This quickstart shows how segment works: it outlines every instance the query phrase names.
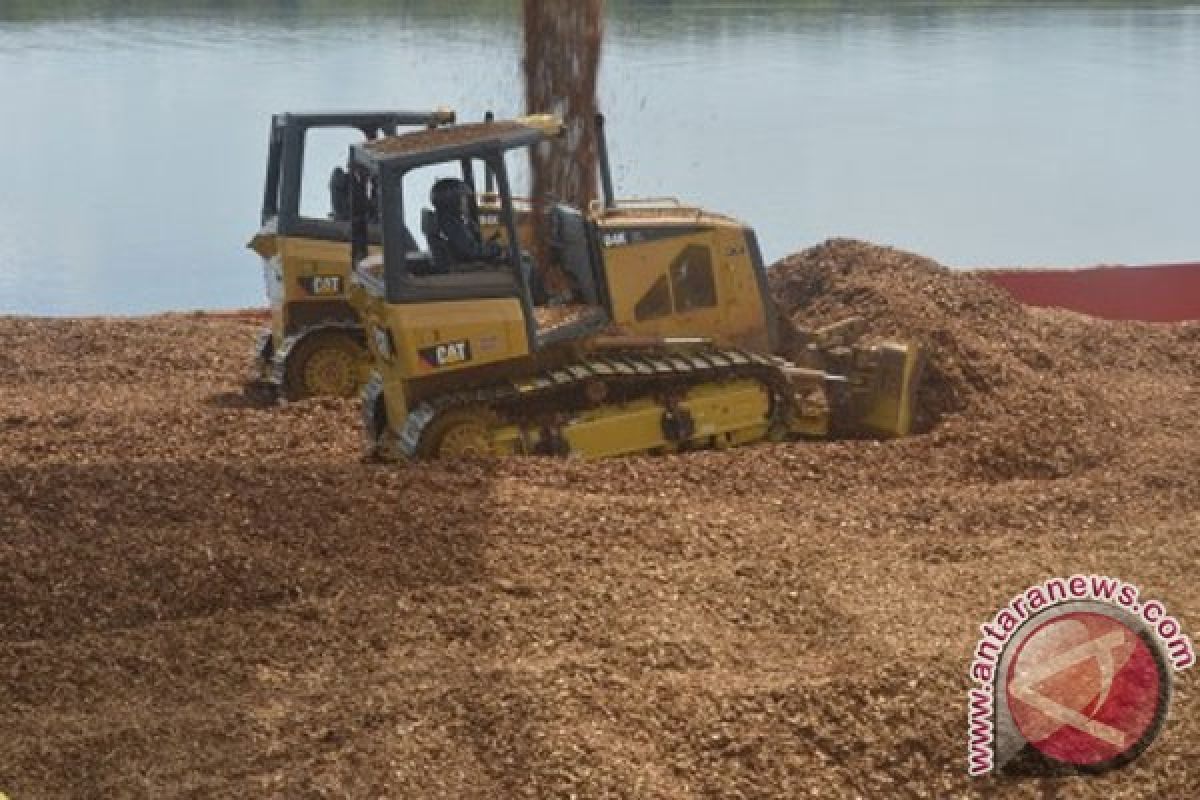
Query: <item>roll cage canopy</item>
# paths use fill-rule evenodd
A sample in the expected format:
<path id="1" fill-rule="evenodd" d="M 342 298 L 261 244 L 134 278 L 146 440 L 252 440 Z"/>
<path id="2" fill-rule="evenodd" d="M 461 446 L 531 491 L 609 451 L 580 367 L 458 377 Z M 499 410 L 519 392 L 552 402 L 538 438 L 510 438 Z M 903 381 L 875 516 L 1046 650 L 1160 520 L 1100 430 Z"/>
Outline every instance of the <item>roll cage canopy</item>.
<path id="1" fill-rule="evenodd" d="M 429 111 L 349 111 L 300 113 L 292 112 L 273 115 L 270 125 L 268 159 L 261 218 L 263 226 L 274 223 L 276 232 L 282 235 L 297 235 L 345 241 L 349 233 L 346 224 L 328 220 L 307 218 L 301 215 L 300 206 L 307 134 L 312 129 L 344 128 L 360 131 L 367 140 L 396 135 L 402 128 L 447 126 L 455 121 L 455 113 L 447 108 Z"/>
<path id="2" fill-rule="evenodd" d="M 562 134 L 564 129 L 561 121 L 552 116 L 545 115 L 520 118 L 516 120 L 454 125 L 384 137 L 352 146 L 351 161 L 382 175 L 407 171 L 416 167 L 460 160 L 464 158 L 481 157 L 485 154 L 501 154 L 509 150 L 528 146 Z"/>
<path id="3" fill-rule="evenodd" d="M 415 237 L 405 222 L 404 176 L 412 169 L 440 164 L 461 164 L 466 182 L 473 182 L 471 161 L 477 160 L 485 163 L 490 179 L 495 179 L 501 206 L 501 217 L 506 230 L 510 265 L 519 265 L 521 260 L 512 195 L 504 155 L 511 150 L 529 147 L 563 134 L 563 123 L 554 116 L 538 115 L 511 120 L 449 126 L 385 137 L 351 146 L 350 167 L 352 182 L 352 259 L 355 264 L 367 254 L 367 225 L 370 217 L 365 211 L 368 193 L 378 195 L 381 203 L 385 274 L 398 276 L 402 273 L 408 253 L 415 249 Z"/>

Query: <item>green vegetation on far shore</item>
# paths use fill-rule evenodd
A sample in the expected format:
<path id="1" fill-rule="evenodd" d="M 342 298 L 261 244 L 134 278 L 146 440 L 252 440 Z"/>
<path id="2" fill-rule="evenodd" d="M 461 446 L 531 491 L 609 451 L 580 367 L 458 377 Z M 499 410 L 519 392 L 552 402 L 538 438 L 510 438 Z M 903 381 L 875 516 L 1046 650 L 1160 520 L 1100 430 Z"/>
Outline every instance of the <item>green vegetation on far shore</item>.
<path id="1" fill-rule="evenodd" d="M 178 0 L 5 0 L 0 6 L 0 22 L 29 22 L 97 18 L 214 17 L 253 20 L 319 18 L 365 14 L 390 16 L 467 17 L 514 19 L 520 12 L 520 0 L 189 0 L 183 3 Z M 752 15 L 824 12 L 860 12 L 930 14 L 950 11 L 1034 7 L 1040 8 L 1125 9 L 1200 7 L 1200 3 L 1151 0 L 978 0 L 750 0 L 737 4 L 707 0 L 607 0 L 611 14 L 618 18 L 637 16 L 641 12 L 657 14 L 681 11 L 724 18 Z"/>

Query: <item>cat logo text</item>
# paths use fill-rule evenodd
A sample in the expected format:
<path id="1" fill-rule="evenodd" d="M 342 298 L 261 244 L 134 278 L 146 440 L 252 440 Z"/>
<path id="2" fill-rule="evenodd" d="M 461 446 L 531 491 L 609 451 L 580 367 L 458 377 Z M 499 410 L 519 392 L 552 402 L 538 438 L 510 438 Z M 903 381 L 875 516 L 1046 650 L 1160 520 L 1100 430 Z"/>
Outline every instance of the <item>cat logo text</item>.
<path id="1" fill-rule="evenodd" d="M 443 343 L 420 349 L 418 353 L 422 361 L 431 368 L 442 368 L 469 362 L 472 358 L 470 344 L 467 340 Z"/>

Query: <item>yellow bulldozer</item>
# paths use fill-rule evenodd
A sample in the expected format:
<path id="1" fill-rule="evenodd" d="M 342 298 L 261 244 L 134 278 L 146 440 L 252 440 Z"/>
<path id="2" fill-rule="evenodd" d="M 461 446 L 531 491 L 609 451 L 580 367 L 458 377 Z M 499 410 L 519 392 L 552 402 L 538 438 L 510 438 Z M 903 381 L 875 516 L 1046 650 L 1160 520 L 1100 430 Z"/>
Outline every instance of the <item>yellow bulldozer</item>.
<path id="1" fill-rule="evenodd" d="M 345 298 L 350 276 L 348 196 L 341 162 L 329 174 L 313 168 L 313 135 L 339 132 L 367 141 L 408 129 L 424 129 L 453 123 L 457 115 L 449 109 L 426 111 L 351 111 L 274 114 L 270 121 L 266 175 L 260 227 L 247 246 L 261 256 L 271 321 L 256 338 L 249 385 L 252 389 L 293 400 L 317 396 L 351 396 L 361 389 L 369 373 L 370 361 L 359 317 Z M 318 195 L 328 190 L 327 204 L 319 211 L 305 207 L 302 196 L 315 190 Z M 481 198 L 481 210 L 487 233 L 497 226 L 498 210 Z M 530 210 L 523 201 L 518 208 L 519 225 L 527 228 Z"/>
<path id="2" fill-rule="evenodd" d="M 271 314 L 270 324 L 259 333 L 254 351 L 250 385 L 293 400 L 318 395 L 352 395 L 365 381 L 370 359 L 358 319 L 345 297 L 350 273 L 348 206 L 344 189 L 344 170 L 336 163 L 332 176 L 312 167 L 313 135 L 340 132 L 364 140 L 393 135 L 405 129 L 434 127 L 455 122 L 455 114 L 448 110 L 297 113 L 282 113 L 271 116 L 261 226 L 248 245 L 262 258 L 265 286 Z M 303 194 L 321 194 L 328 188 L 328 205 L 319 212 L 302 204 Z"/>
<path id="3" fill-rule="evenodd" d="M 363 322 L 373 367 L 362 397 L 362 415 L 370 452 L 383 459 L 539 454 L 590 458 L 737 445 L 792 436 L 862 435 L 897 436 L 910 432 L 923 355 L 918 345 L 891 342 L 858 347 L 852 340 L 853 322 L 814 334 L 797 330 L 775 310 L 755 234 L 749 227 L 729 217 L 671 200 L 615 201 L 602 118 L 597 118 L 602 197 L 585 210 L 551 202 L 545 209 L 547 241 L 530 243 L 521 223 L 512 184 L 527 171 L 527 150 L 565 133 L 559 118 L 536 114 L 512 120 L 448 126 L 378 138 L 352 147 L 349 158 L 351 301 Z M 552 260 L 570 287 L 550 298 L 540 285 L 534 256 Z M 432 182 L 431 208 L 424 207 L 422 187 Z"/>

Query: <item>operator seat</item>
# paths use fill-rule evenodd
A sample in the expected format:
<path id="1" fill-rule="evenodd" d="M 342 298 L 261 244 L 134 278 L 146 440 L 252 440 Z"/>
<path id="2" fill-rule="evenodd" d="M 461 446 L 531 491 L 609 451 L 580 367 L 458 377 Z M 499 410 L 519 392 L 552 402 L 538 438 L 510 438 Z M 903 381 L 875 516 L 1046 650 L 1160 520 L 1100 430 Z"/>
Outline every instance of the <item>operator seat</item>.
<path id="1" fill-rule="evenodd" d="M 423 210 L 421 220 L 422 231 L 428 243 L 433 268 L 436 273 L 448 273 L 464 267 L 508 266 L 510 262 L 508 247 L 496 241 L 484 242 L 475 213 L 473 190 L 463 181 L 455 178 L 444 178 L 437 181 L 431 190 L 431 203 L 435 208 Z M 520 278 L 529 290 L 530 302 L 534 305 L 544 304 L 547 298 L 541 280 L 528 253 L 522 252 L 518 269 Z"/>
<path id="2" fill-rule="evenodd" d="M 503 253 L 499 248 L 484 243 L 478 222 L 473 211 L 473 192 L 464 181 L 454 178 L 444 178 L 437 181 L 431 189 L 432 222 L 427 212 L 422 218 L 422 228 L 435 261 L 444 269 L 451 269 L 458 265 L 496 262 Z"/>

